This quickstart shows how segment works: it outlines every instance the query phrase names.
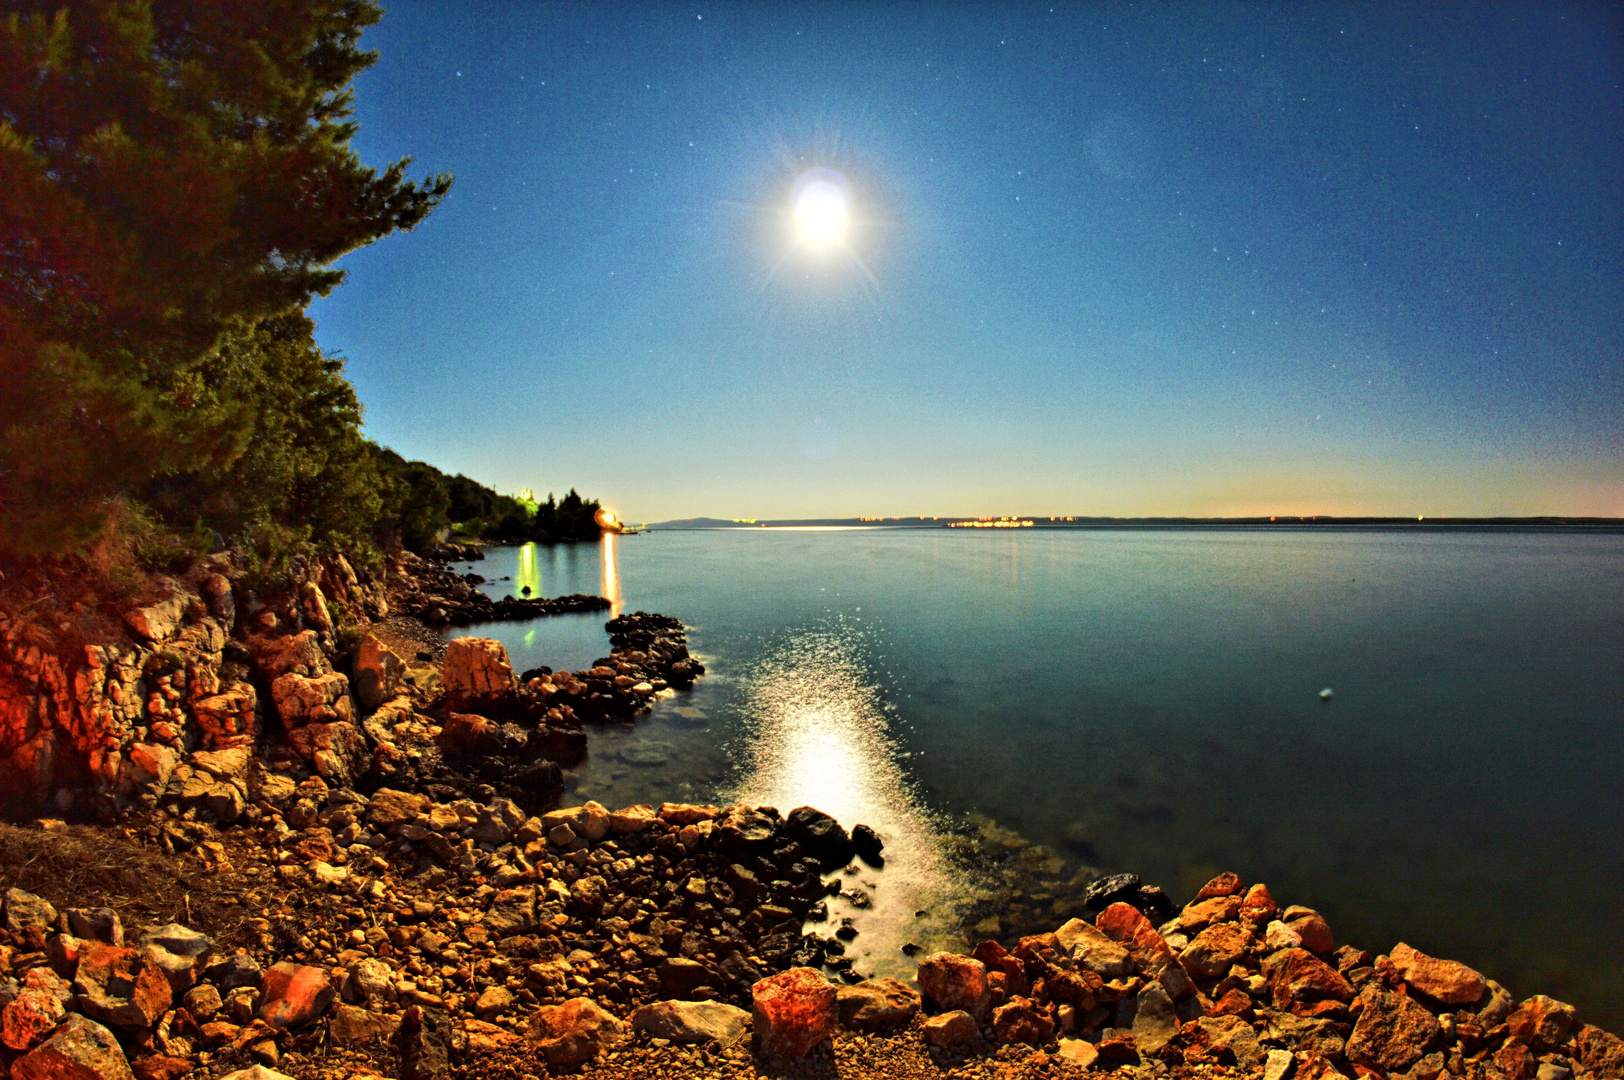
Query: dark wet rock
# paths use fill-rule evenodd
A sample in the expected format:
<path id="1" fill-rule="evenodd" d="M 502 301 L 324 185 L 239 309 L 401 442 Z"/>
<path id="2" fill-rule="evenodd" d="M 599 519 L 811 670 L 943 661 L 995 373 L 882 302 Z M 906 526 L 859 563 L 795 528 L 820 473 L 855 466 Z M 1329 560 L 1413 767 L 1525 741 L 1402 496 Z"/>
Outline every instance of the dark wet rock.
<path id="1" fill-rule="evenodd" d="M 1083 898 L 1087 907 L 1096 911 L 1101 911 L 1115 902 L 1131 902 L 1137 900 L 1141 882 L 1140 876 L 1134 874 L 1122 873 L 1108 876 L 1097 881 L 1088 887 Z"/>
<path id="2" fill-rule="evenodd" d="M 811 807 L 803 806 L 790 812 L 785 821 L 786 831 L 810 854 L 827 868 L 843 867 L 856 853 L 856 847 L 844 828 L 831 816 Z"/>
<path id="3" fill-rule="evenodd" d="M 883 842 L 876 832 L 867 825 L 859 823 L 852 830 L 852 843 L 855 854 L 867 862 L 877 867 L 883 866 Z"/>

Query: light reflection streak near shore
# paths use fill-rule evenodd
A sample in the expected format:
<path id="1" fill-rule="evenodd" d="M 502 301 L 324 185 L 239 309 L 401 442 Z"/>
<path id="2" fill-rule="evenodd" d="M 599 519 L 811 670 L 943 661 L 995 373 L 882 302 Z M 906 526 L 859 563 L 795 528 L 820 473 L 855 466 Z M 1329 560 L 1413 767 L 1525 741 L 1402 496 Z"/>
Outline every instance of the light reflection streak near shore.
<path id="1" fill-rule="evenodd" d="M 910 977 L 914 964 L 899 950 L 906 941 L 921 943 L 950 932 L 946 899 L 952 883 L 937 838 L 896 757 L 878 689 L 869 678 L 849 631 L 827 630 L 800 633 L 764 659 L 747 680 L 748 771 L 735 798 L 746 804 L 777 807 L 783 815 L 806 804 L 834 816 L 848 831 L 858 823 L 870 825 L 884 841 L 885 870 L 879 871 L 859 862 L 856 876 L 842 875 L 843 888 L 860 887 L 872 898 L 868 908 L 856 908 L 844 897 L 829 897 L 829 922 L 809 925 L 807 930 L 826 936 L 850 916 L 860 935 L 846 949 L 864 976 Z M 916 918 L 919 910 L 931 911 L 930 919 Z"/>
<path id="2" fill-rule="evenodd" d="M 604 532 L 601 538 L 602 594 L 611 603 L 610 614 L 612 619 L 620 614 L 621 598 L 615 551 L 616 534 L 612 532 Z"/>

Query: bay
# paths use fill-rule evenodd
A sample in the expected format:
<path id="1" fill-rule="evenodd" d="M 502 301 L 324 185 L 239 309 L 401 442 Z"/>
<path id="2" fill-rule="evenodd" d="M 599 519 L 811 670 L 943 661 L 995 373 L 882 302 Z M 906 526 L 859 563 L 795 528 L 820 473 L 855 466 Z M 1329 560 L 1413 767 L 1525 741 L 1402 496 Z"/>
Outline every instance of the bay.
<path id="1" fill-rule="evenodd" d="M 967 885 L 943 843 L 968 820 L 986 835 L 1045 846 L 1069 864 L 1138 873 L 1180 901 L 1224 868 L 1325 914 L 1341 940 L 1383 952 L 1399 941 L 1476 966 L 1520 996 L 1540 991 L 1578 1004 L 1593 1022 L 1624 1028 L 1624 536 L 1547 532 L 932 530 L 741 529 L 607 537 L 603 544 L 495 549 L 471 566 L 491 594 L 602 592 L 621 610 L 652 610 L 682 618 L 710 674 L 635 725 L 594 729 L 589 762 L 568 776 L 573 801 L 749 800 L 790 808 L 805 803 L 875 826 L 888 841 L 884 875 L 861 868 L 851 883 L 869 905 L 837 904 L 835 914 L 859 918 L 859 969 L 896 970 L 900 939 L 947 935 Z M 584 667 L 609 650 L 601 616 L 571 616 L 463 630 L 505 641 L 516 666 Z"/>

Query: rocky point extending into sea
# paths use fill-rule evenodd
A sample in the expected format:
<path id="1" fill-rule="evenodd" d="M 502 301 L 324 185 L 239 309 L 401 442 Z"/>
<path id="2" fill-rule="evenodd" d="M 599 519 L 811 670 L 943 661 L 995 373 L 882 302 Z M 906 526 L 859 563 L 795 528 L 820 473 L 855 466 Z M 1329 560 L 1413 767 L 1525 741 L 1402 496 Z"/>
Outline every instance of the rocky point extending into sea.
<path id="1" fill-rule="evenodd" d="M 884 835 L 811 809 L 683 804 L 560 807 L 566 769 L 584 757 L 591 724 L 630 720 L 704 674 L 677 619 L 639 612 L 610 620 L 611 653 L 583 672 L 513 671 L 500 643 L 473 637 L 445 642 L 432 627 L 608 606 L 598 597 L 491 601 L 440 563 L 401 552 L 377 575 L 332 558 L 297 567 L 292 583 L 261 595 L 238 558 L 217 554 L 120 605 L 64 570 L 8 583 L 19 602 L 0 625 L 0 779 L 20 824 L 0 824 L 0 1069 L 16 1079 L 456 1077 L 532 1080 L 551 1072 L 603 1077 L 1062 1077 L 1109 1071 L 1135 1077 L 1549 1080 L 1624 1076 L 1624 1043 L 1547 996 L 1517 998 L 1485 974 L 1397 943 L 1381 955 L 1341 942 L 1312 908 L 1279 904 L 1266 886 L 1223 873 L 1183 905 L 1131 875 L 1066 870 L 1047 852 L 984 828 L 985 846 L 1001 854 L 1005 886 L 966 914 L 964 949 L 918 955 L 914 980 L 865 978 L 845 954 L 855 928 L 829 920 L 825 900 L 884 864 Z"/>

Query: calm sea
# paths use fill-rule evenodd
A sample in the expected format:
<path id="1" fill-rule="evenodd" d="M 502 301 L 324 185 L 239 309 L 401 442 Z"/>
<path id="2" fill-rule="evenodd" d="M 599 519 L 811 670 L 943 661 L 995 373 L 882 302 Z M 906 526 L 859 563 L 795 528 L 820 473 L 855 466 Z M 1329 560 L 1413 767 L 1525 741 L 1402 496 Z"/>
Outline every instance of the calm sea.
<path id="1" fill-rule="evenodd" d="M 1382 952 L 1398 941 L 1475 965 L 1520 997 L 1539 991 L 1571 1001 L 1604 1027 L 1624 1028 L 1624 536 L 1547 533 L 1161 531 L 757 530 L 646 533 L 590 545 L 496 549 L 469 568 L 490 578 L 490 594 L 602 592 L 624 611 L 646 609 L 680 617 L 710 672 L 692 693 L 669 697 L 643 722 L 594 731 L 591 761 L 569 775 L 572 799 L 613 803 L 746 798 L 787 809 L 806 803 L 877 828 L 888 841 L 888 869 L 858 876 L 874 902 L 860 913 L 859 971 L 899 969 L 898 939 L 928 935 L 914 913 L 945 911 L 966 887 L 942 855 L 941 835 L 966 820 L 998 827 L 1110 871 L 1133 871 L 1181 901 L 1221 868 L 1323 912 L 1341 940 Z M 582 667 L 609 651 L 601 617 L 566 617 L 477 629 L 506 642 L 516 666 Z"/>

